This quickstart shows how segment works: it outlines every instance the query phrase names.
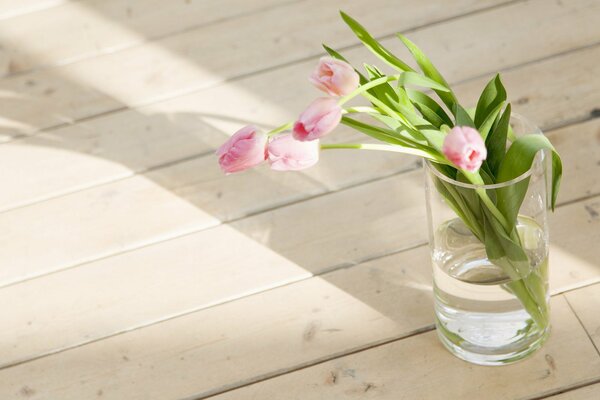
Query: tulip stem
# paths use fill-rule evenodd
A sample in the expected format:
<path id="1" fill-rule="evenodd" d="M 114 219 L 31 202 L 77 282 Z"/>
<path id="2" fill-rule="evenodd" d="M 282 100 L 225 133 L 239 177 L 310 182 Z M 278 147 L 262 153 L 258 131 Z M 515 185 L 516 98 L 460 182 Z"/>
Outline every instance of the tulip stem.
<path id="1" fill-rule="evenodd" d="M 288 130 L 292 128 L 294 124 L 294 121 L 290 121 L 292 122 L 288 122 L 272 130 L 267 133 L 267 136 L 270 137 L 282 132 Z"/>
<path id="2" fill-rule="evenodd" d="M 348 149 L 371 150 L 384 151 L 397 152 L 422 157 L 442 164 L 451 165 L 448 161 L 422 150 L 409 148 L 401 146 L 380 144 L 367 144 L 345 143 L 339 144 L 321 144 L 320 147 L 322 150 L 339 149 Z"/>
<path id="3" fill-rule="evenodd" d="M 342 110 L 342 114 L 355 113 L 371 113 L 382 114 L 376 109 L 371 107 L 363 106 L 360 106 L 356 107 L 350 107 Z"/>

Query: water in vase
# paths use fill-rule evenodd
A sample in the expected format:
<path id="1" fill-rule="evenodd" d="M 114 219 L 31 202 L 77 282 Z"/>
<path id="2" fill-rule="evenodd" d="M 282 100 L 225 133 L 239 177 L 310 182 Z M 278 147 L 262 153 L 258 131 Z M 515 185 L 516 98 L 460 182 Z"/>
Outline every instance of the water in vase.
<path id="1" fill-rule="evenodd" d="M 438 333 L 443 344 L 460 357 L 472 362 L 485 365 L 494 365 L 512 362 L 522 358 L 539 347 L 547 336 L 548 325 L 538 326 L 516 296 L 511 291 L 509 284 L 511 280 L 502 268 L 490 262 L 487 258 L 484 245 L 472 234 L 460 219 L 453 219 L 441 225 L 435 234 L 435 248 L 433 252 L 434 292 Z M 545 277 L 547 273 L 548 259 L 547 239 L 542 228 L 533 219 L 521 217 L 517 227 L 522 243 L 530 262 L 531 273 L 540 274 Z M 543 288 L 547 294 L 547 288 Z"/>

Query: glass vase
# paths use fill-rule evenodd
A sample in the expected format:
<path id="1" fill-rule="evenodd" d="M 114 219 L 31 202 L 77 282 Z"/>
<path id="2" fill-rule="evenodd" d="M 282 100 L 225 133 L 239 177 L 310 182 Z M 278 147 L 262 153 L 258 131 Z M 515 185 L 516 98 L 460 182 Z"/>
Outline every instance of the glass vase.
<path id="1" fill-rule="evenodd" d="M 501 365 L 521 360 L 542 346 L 549 334 L 548 253 L 548 234 L 547 219 L 548 191 L 546 155 L 540 152 L 530 170 L 509 182 L 487 185 L 474 185 L 453 179 L 441 173 L 436 165 L 428 162 L 424 163 L 431 254 L 433 271 L 435 314 L 438 337 L 446 348 L 457 357 L 479 365 Z M 493 209 L 500 191 L 508 192 L 519 188 L 525 196 L 515 217 L 512 229 L 498 223 Z M 539 129 L 522 117 L 512 115 L 511 126 L 516 136 L 528 134 L 542 134 Z"/>

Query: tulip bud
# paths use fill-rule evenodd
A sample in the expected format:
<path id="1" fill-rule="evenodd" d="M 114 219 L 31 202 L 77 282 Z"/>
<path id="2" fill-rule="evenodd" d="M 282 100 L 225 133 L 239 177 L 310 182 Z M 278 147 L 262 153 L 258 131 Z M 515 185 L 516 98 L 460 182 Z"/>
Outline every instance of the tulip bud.
<path id="1" fill-rule="evenodd" d="M 216 151 L 221 169 L 227 173 L 232 173 L 242 171 L 255 166 L 266 160 L 266 151 L 267 137 L 265 134 L 257 132 L 257 128 L 253 126 L 246 126 L 238 131 L 230 138 Z"/>
<path id="2" fill-rule="evenodd" d="M 268 160 L 273 170 L 282 171 L 293 171 L 305 169 L 312 166 L 318 162 L 319 158 L 319 140 L 307 141 L 298 141 L 290 134 L 283 134 L 272 139 L 268 145 Z"/>
<path id="3" fill-rule="evenodd" d="M 473 128 L 465 126 L 455 126 L 448 134 L 445 138 L 442 150 L 447 159 L 459 168 L 467 171 L 474 172 L 478 170 L 487 156 L 487 150 L 484 142 L 478 131 Z"/>
<path id="4" fill-rule="evenodd" d="M 293 134 L 295 139 L 302 141 L 308 141 L 317 139 L 329 133 L 335 129 L 340 122 L 342 113 L 341 107 L 338 105 L 336 100 L 332 98 L 318 98 L 312 102 L 304 112 L 300 115 L 293 128 Z"/>
<path id="5" fill-rule="evenodd" d="M 350 93 L 358 87 L 359 83 L 359 76 L 351 65 L 341 60 L 335 59 L 331 57 L 322 57 L 317 66 L 309 78 L 310 82 L 319 89 L 332 96 L 344 96 Z"/>

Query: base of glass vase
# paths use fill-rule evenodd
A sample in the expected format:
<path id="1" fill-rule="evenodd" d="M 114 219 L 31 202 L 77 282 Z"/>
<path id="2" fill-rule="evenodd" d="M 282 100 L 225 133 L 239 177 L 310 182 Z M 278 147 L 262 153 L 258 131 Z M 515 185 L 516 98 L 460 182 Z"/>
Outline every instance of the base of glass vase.
<path id="1" fill-rule="evenodd" d="M 550 325 L 542 332 L 538 332 L 535 336 L 512 343 L 508 346 L 500 347 L 486 347 L 462 341 L 459 345 L 455 343 L 457 339 L 454 334 L 445 331 L 439 322 L 436 324 L 438 337 L 445 348 L 458 358 L 474 364 L 488 366 L 495 366 L 511 364 L 517 362 L 526 358 L 541 348 L 550 335 Z"/>

